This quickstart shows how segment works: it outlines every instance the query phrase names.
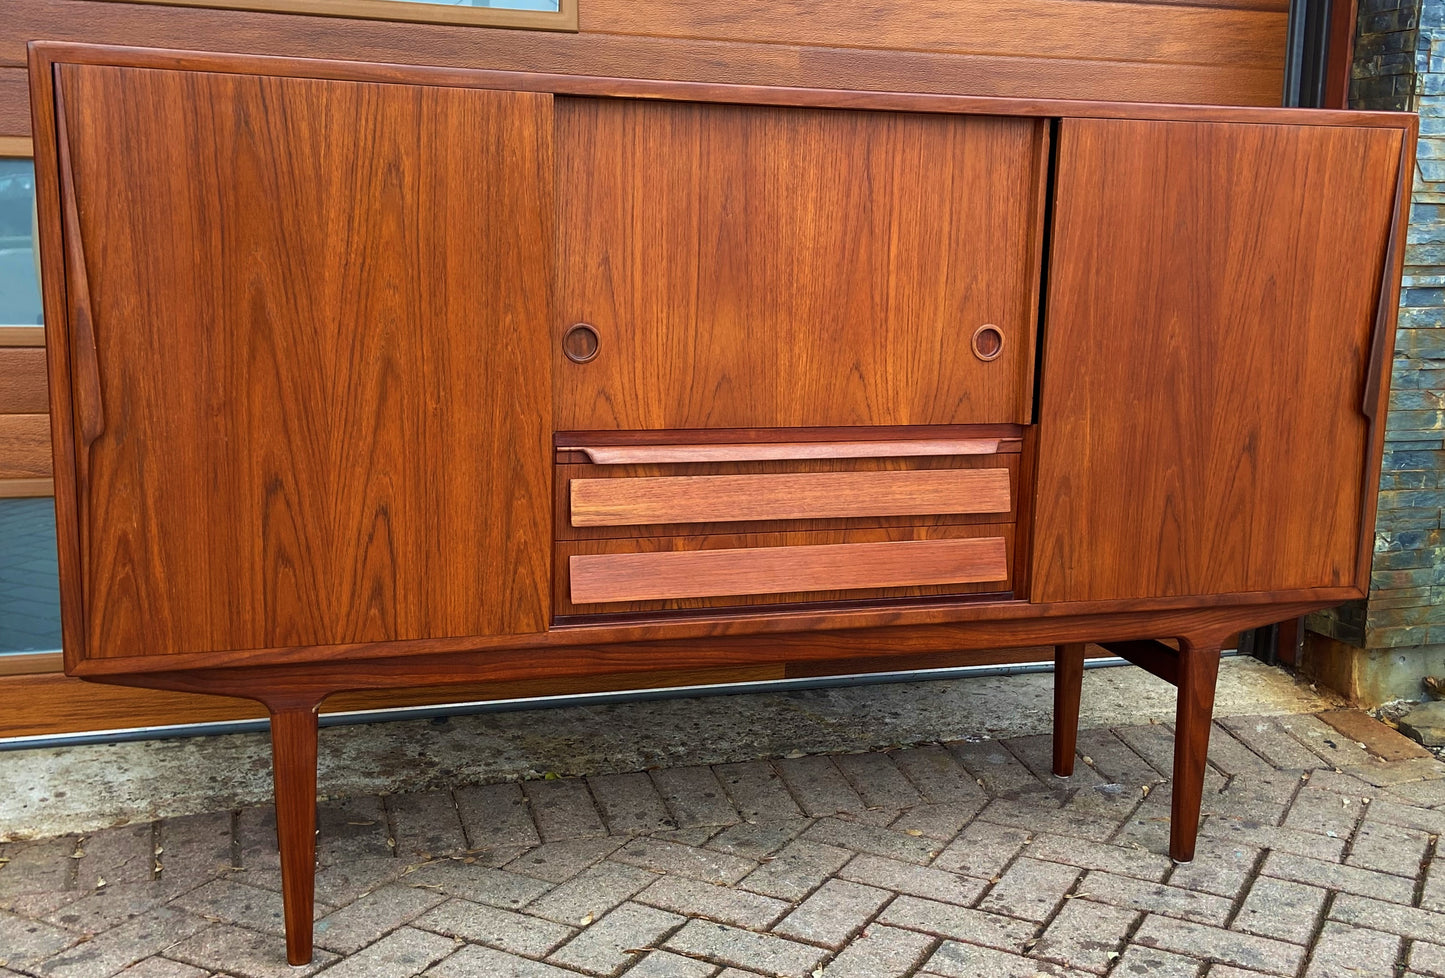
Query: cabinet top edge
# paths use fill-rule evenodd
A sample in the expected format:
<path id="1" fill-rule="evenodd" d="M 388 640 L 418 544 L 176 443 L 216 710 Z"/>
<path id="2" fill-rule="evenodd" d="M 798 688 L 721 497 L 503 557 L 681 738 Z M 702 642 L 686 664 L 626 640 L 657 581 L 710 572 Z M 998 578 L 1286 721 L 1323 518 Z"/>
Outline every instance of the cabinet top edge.
<path id="1" fill-rule="evenodd" d="M 55 63 L 265 75 L 269 76 L 533 92 L 541 94 L 804 108 L 832 108 L 1044 118 L 1117 119 L 1158 121 L 1229 122 L 1415 129 L 1415 113 L 1280 107 L 1202 105 L 934 94 L 912 92 L 764 86 L 506 70 L 297 58 L 54 41 L 30 41 L 28 47 L 31 66 L 47 73 Z"/>

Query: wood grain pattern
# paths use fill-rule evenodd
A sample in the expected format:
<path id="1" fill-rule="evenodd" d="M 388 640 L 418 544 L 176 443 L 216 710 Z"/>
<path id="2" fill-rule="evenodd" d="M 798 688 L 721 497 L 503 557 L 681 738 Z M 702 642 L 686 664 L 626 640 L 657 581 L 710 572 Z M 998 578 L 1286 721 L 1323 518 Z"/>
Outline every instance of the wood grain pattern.
<path id="1" fill-rule="evenodd" d="M 44 347 L 45 343 L 44 327 L 32 326 L 0 326 L 0 349 L 7 348 Z"/>
<path id="2" fill-rule="evenodd" d="M 43 348 L 0 348 L 0 414 L 42 414 L 48 412 L 49 408 L 45 354 Z"/>
<path id="3" fill-rule="evenodd" d="M 61 67 L 108 421 L 80 474 L 80 527 L 61 526 L 62 541 L 81 531 L 86 655 L 154 655 L 365 638 L 380 640 L 539 631 L 545 624 L 549 567 L 549 358 L 543 331 L 521 328 L 548 316 L 551 236 L 550 100 L 547 96 L 98 67 Z"/>
<path id="4" fill-rule="evenodd" d="M 1026 421 L 1030 398 L 1024 370 L 1032 337 L 1027 286 L 1033 274 L 1037 181 L 1042 178 L 1033 121 L 561 99 L 557 114 L 560 198 L 556 420 L 566 429 L 985 423 Z M 588 364 L 570 364 L 560 353 L 561 330 L 576 320 L 592 323 L 601 335 L 601 353 Z M 968 352 L 969 336 L 980 322 L 996 322 L 1010 339 L 1002 358 L 982 364 Z"/>
<path id="5" fill-rule="evenodd" d="M 996 454 L 1001 450 L 1018 450 L 1018 439 L 1006 444 L 999 438 L 927 439 L 891 441 L 803 442 L 685 444 L 587 445 L 576 448 L 592 463 L 605 465 L 776 460 L 910 457 Z"/>
<path id="6" fill-rule="evenodd" d="M 681 619 L 717 614 L 741 614 L 754 610 L 777 613 L 809 607 L 858 608 L 873 602 L 880 608 L 896 608 L 911 601 L 938 601 L 951 597 L 981 602 L 996 602 L 1010 598 L 1009 575 L 986 581 L 886 585 L 848 584 L 843 569 L 834 583 L 811 588 L 767 589 L 731 594 L 721 591 L 666 598 L 576 602 L 572 582 L 576 556 L 607 558 L 631 555 L 683 555 L 730 550 L 781 550 L 922 541 L 1002 538 L 1010 567 L 1015 556 L 1013 524 L 1004 523 L 961 525 L 893 525 L 863 528 L 849 521 L 842 528 L 802 529 L 785 524 L 765 523 L 745 531 L 736 524 L 719 524 L 711 533 L 650 534 L 613 538 L 591 538 L 558 542 L 555 553 L 553 594 L 554 624 L 587 620 L 586 616 L 607 616 L 622 625 L 620 616 L 665 618 L 664 613 L 677 613 Z M 817 551 L 819 556 L 845 551 Z"/>
<path id="7" fill-rule="evenodd" d="M 1054 647 L 1054 709 L 1052 739 L 1052 773 L 1063 778 L 1071 777 L 1074 770 L 1085 651 L 1084 643 L 1065 643 Z"/>
<path id="8" fill-rule="evenodd" d="M 50 479 L 52 472 L 50 437 L 50 420 L 47 414 L 0 414 L 0 480 L 19 479 Z"/>
<path id="9" fill-rule="evenodd" d="M 1194 859 L 1209 741 L 1212 727 L 1212 714 L 1220 656 L 1220 646 L 1217 636 L 1187 636 L 1182 636 L 1177 661 L 1175 741 L 1170 816 L 1170 856 L 1178 862 L 1188 862 Z"/>
<path id="10" fill-rule="evenodd" d="M 1355 581 L 1368 427 L 1358 407 L 1403 134 L 1384 130 L 1114 121 L 1067 120 L 1062 124 L 1045 339 L 1031 595 L 1037 601 L 1108 599 L 1335 586 Z"/>
<path id="11" fill-rule="evenodd" d="M 21 498 L 48 497 L 54 495 L 54 483 L 52 478 L 28 478 L 24 479 L 0 479 L 0 498 Z"/>
<path id="12" fill-rule="evenodd" d="M 0 136 L 11 137 L 29 137 L 31 133 L 31 125 L 26 73 L 24 68 L 18 67 L 0 67 Z"/>
<path id="13" fill-rule="evenodd" d="M 1003 536 L 966 539 L 795 546 L 642 553 L 574 555 L 570 557 L 570 597 L 574 605 L 686 598 L 903 587 L 943 584 L 988 582 L 1003 585 L 1007 578 L 1007 542 Z"/>
<path id="14" fill-rule="evenodd" d="M 903 473 L 919 471 L 974 471 L 997 468 L 1001 473 L 987 478 L 997 479 L 1009 489 L 1010 501 L 1006 514 L 1028 495 L 1018 477 L 1022 461 L 1019 453 L 987 456 L 944 456 L 899 458 L 830 459 L 638 465 L 559 464 L 555 471 L 554 536 L 559 540 L 579 540 L 644 536 L 729 534 L 794 530 L 821 530 L 958 525 L 1012 521 L 1013 517 L 996 513 L 888 516 L 837 516 L 799 520 L 786 525 L 770 520 L 731 520 L 716 522 L 698 522 L 685 513 L 686 522 L 649 524 L 644 531 L 632 526 L 573 526 L 570 486 L 574 481 L 629 480 L 664 478 L 699 478 L 726 475 L 794 475 L 864 473 Z"/>
<path id="15" fill-rule="evenodd" d="M 663 37 L 611 32 L 606 22 L 584 12 L 579 34 L 325 18 L 282 14 L 97 3 L 86 0 L 6 0 L 6 17 L 0 20 L 0 64 L 23 65 L 25 42 L 38 38 L 158 47 L 194 47 L 200 37 L 210 46 L 249 53 L 595 74 L 780 85 L 1207 104 L 1280 104 L 1285 28 L 1283 3 L 1238 3 L 1267 9 L 1244 14 L 1217 9 L 1235 4 L 1191 3 L 1193 10 L 1148 3 L 1026 2 L 1005 7 L 980 0 L 948 4 L 948 24 L 939 27 L 936 2 L 921 23 L 911 0 L 869 6 L 854 2 L 841 15 L 812 6 L 798 15 L 826 30 L 836 17 L 868 17 L 868 26 L 834 46 L 800 44 L 795 22 L 782 23 L 783 35 L 749 42 L 731 36 L 778 18 L 766 0 L 727 5 L 739 26 L 714 38 Z M 888 22 L 927 32 L 891 49 L 863 46 Z M 1106 31 L 1115 50 L 1133 44 L 1129 57 L 1111 61 L 1079 42 L 1079 36 Z M 982 18 L 1016 24 L 1026 18 L 1042 29 L 1032 33 L 1010 26 L 1003 37 L 989 38 L 973 27 Z M 690 14 L 674 0 L 666 4 L 638 3 L 621 12 L 630 20 L 649 17 L 649 10 Z M 948 38 L 968 39 L 953 52 L 920 49 L 949 43 Z M 26 123 L 22 91 L 16 120 Z M 1069 57 L 1060 45 L 1083 49 Z M 988 45 L 1015 53 L 989 53 Z"/>
<path id="16" fill-rule="evenodd" d="M 273 707 L 270 712 L 276 828 L 280 860 L 287 959 L 291 965 L 306 965 L 312 956 L 315 879 L 318 732 L 317 708 L 320 697 L 314 697 L 308 704 L 287 704 L 286 708 Z"/>
<path id="17" fill-rule="evenodd" d="M 654 524 L 949 514 L 1008 514 L 1012 497 L 1007 469 L 947 469 L 898 472 L 879 472 L 682 476 L 629 479 L 570 479 L 570 516 L 573 526 L 630 526 Z"/>

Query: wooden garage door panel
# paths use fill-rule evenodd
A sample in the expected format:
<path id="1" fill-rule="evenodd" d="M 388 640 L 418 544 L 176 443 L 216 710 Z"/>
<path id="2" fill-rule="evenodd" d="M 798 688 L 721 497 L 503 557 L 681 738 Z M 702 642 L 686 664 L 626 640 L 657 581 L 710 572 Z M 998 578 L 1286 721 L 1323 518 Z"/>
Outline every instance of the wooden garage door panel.
<path id="1" fill-rule="evenodd" d="M 87 655 L 116 656 L 531 632 L 545 628 L 550 574 L 550 353 L 542 324 L 549 316 L 552 226 L 551 99 L 547 95 L 98 66 L 58 68 L 93 309 L 104 414 L 98 438 L 79 461 Z"/>
<path id="2" fill-rule="evenodd" d="M 1359 408 L 1401 150 L 1400 130 L 1066 119 L 1061 127 L 1044 347 L 1032 598 L 1045 601 L 1189 595 L 1352 584 L 1356 576 L 1368 425 Z"/>

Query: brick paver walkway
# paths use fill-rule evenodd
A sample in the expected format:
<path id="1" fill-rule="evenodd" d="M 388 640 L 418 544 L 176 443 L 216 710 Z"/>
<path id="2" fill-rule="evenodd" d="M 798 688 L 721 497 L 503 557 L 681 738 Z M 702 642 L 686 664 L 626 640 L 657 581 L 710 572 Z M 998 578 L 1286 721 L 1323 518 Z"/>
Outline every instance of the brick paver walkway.
<path id="1" fill-rule="evenodd" d="M 1436 855 L 1445 820 L 1445 766 L 1362 714 L 1224 719 L 1214 728 L 1198 859 L 1176 867 L 1166 856 L 1171 732 L 1154 725 L 1082 732 L 1078 773 L 1067 783 L 1049 775 L 1047 737 L 937 745 L 880 753 L 822 756 L 325 801 L 321 806 L 316 959 L 308 970 L 285 965 L 272 812 L 259 807 L 0 847 L 0 976 L 173 978 L 290 976 L 324 971 L 329 978 L 565 978 L 576 975 L 669 978 L 770 976 L 999 978 L 1073 975 L 1234 978 L 1249 976 L 1445 976 L 1445 855 Z"/>

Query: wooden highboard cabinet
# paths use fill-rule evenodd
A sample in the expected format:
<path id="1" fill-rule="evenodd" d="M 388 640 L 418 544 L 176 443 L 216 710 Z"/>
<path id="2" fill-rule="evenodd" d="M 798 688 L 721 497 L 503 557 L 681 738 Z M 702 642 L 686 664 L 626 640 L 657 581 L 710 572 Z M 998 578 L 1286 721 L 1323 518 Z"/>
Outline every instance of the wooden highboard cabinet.
<path id="1" fill-rule="evenodd" d="M 271 710 L 289 960 L 309 959 L 315 832 L 316 705 L 338 690 L 827 659 L 1049 643 L 1057 647 L 1054 772 L 1072 773 L 1084 641 L 1096 641 L 1179 687 L 1170 854 L 1192 859 L 1220 645 L 1231 633 L 1359 596 L 1366 586 L 1414 122 L 1410 115 L 1136 105 L 694 84 L 34 43 L 31 63 L 67 671 L 93 681 L 253 697 Z"/>

